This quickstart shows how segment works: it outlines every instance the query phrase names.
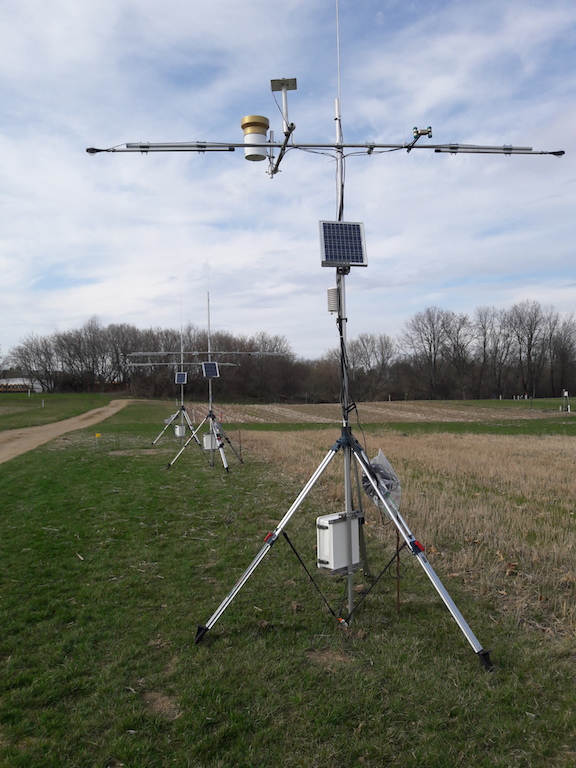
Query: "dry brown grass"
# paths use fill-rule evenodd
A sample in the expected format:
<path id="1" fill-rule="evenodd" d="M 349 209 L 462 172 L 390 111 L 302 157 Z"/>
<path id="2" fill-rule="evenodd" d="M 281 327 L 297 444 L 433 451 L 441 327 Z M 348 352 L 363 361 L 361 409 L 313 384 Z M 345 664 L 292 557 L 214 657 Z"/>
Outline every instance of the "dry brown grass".
<path id="1" fill-rule="evenodd" d="M 574 510 L 576 479 L 574 468 L 576 449 L 573 438 L 442 434 L 404 434 L 389 431 L 380 435 L 368 435 L 366 449 L 371 458 L 382 447 L 403 483 L 401 509 L 414 534 L 427 547 L 427 554 L 443 580 L 458 579 L 474 594 L 491 602 L 499 610 L 547 632 L 576 633 L 576 518 Z M 282 473 L 297 483 L 305 483 L 338 437 L 337 429 L 303 432 L 244 432 L 243 441 L 246 452 L 277 465 Z M 322 513 L 339 512 L 342 505 L 342 462 L 338 453 L 313 491 L 315 502 L 322 504 Z M 382 532 L 376 507 L 364 496 L 369 532 L 392 542 L 392 532 Z"/>

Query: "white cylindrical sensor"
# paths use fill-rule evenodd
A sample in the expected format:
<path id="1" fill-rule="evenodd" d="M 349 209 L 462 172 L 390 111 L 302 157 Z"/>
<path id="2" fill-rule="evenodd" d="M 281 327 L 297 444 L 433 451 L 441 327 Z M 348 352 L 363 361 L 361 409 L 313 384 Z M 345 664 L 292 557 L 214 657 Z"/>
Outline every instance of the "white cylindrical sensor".
<path id="1" fill-rule="evenodd" d="M 256 145 L 265 145 L 267 141 L 267 132 L 269 128 L 269 120 L 265 117 L 257 115 L 249 115 L 241 118 L 241 124 L 244 134 L 244 141 L 246 145 L 251 145 L 245 147 L 245 159 L 253 161 L 258 161 L 265 160 L 267 156 L 267 147 L 260 147 Z"/>

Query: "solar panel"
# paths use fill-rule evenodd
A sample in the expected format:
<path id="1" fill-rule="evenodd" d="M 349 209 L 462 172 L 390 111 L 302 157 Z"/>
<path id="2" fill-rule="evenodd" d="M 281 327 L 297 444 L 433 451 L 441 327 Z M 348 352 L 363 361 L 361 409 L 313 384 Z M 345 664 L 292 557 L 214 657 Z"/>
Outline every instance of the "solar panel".
<path id="1" fill-rule="evenodd" d="M 185 385 L 187 384 L 187 372 L 176 372 L 175 381 L 176 384 Z"/>
<path id="2" fill-rule="evenodd" d="M 203 374 L 205 378 L 219 378 L 219 373 L 218 364 L 215 362 L 209 361 L 207 362 L 203 362 L 202 365 Z"/>
<path id="3" fill-rule="evenodd" d="M 320 238 L 321 244 L 322 266 L 338 267 L 361 266 L 367 266 L 364 232 L 363 224 L 358 222 L 346 222 L 320 221 Z"/>

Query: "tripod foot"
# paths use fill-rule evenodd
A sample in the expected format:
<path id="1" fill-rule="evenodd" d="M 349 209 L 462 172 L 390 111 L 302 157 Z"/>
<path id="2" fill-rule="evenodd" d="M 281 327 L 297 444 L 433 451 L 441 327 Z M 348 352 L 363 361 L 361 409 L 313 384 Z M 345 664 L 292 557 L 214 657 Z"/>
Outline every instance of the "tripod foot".
<path id="1" fill-rule="evenodd" d="M 480 650 L 477 654 L 480 660 L 486 671 L 491 672 L 495 668 L 490 659 L 490 651 L 486 650 Z"/>
<path id="2" fill-rule="evenodd" d="M 198 626 L 195 638 L 195 644 L 199 644 L 208 631 L 208 627 L 200 625 L 201 626 Z"/>

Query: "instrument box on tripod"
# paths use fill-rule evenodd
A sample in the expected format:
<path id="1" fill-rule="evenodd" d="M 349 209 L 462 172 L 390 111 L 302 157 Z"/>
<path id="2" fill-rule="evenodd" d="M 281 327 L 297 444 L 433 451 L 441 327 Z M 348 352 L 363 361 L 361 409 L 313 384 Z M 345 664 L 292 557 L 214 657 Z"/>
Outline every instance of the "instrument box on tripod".
<path id="1" fill-rule="evenodd" d="M 350 561 L 348 526 L 350 522 L 352 541 L 352 570 L 357 570 L 362 567 L 359 542 L 359 526 L 361 522 L 360 512 L 353 512 L 348 516 L 344 513 L 337 513 L 319 517 L 316 521 L 317 537 L 317 568 L 325 568 L 334 573 L 347 573 Z"/>

